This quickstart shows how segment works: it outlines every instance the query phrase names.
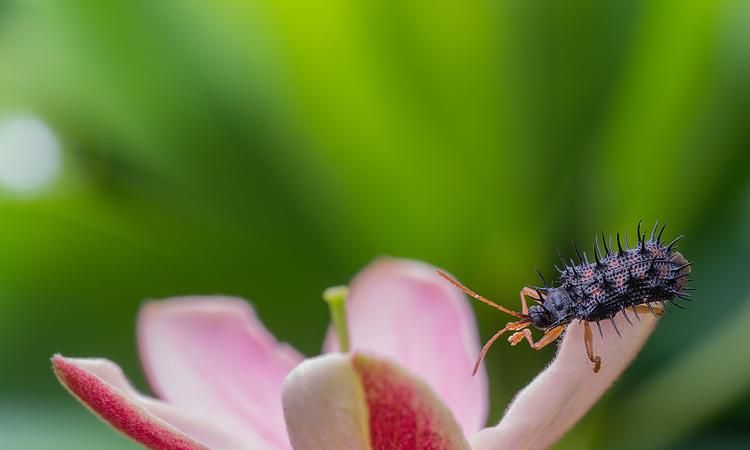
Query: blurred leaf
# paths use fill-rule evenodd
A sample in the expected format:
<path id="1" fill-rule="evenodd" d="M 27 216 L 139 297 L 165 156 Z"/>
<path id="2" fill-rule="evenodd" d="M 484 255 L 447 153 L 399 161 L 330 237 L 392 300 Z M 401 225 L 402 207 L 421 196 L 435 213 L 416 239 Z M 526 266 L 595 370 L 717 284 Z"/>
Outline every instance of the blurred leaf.
<path id="1" fill-rule="evenodd" d="M 50 401 L 15 403 L 5 399 L 0 405 L 0 447 L 10 449 L 39 450 L 99 450 L 105 448 L 111 450 L 134 450 L 143 448 L 116 432 L 88 412 L 71 399 L 64 404 L 51 403 Z"/>
<path id="2" fill-rule="evenodd" d="M 328 317 L 319 296 L 325 287 L 346 282 L 361 267 L 380 253 L 420 258 L 447 268 L 475 289 L 505 305 L 517 308 L 519 287 L 536 283 L 535 266 L 552 279 L 557 247 L 569 256 L 571 238 L 588 248 L 595 232 L 634 231 L 637 221 L 669 220 L 672 232 L 688 234 L 680 249 L 696 263 L 697 300 L 690 309 L 664 321 L 624 379 L 563 442 L 560 449 L 608 446 L 623 421 L 622 442 L 656 446 L 705 442 L 750 402 L 739 374 L 716 373 L 704 407 L 675 408 L 670 396 L 702 402 L 707 363 L 728 364 L 739 357 L 729 346 L 708 348 L 737 334 L 747 303 L 747 200 L 750 130 L 746 125 L 750 102 L 747 2 L 594 0 L 455 3 L 327 0 L 313 4 L 290 1 L 90 1 L 0 0 L 0 114 L 25 112 L 45 120 L 65 144 L 65 172 L 55 189 L 31 200 L 0 193 L 0 351 L 13 369 L 3 372 L 0 393 L 33 391 L 53 399 L 62 394 L 49 375 L 47 357 L 54 351 L 117 359 L 142 387 L 133 338 L 134 317 L 142 299 L 190 293 L 228 293 L 250 298 L 273 333 L 311 355 L 318 351 Z M 536 353 L 498 345 L 489 356 L 493 405 L 501 405 L 552 357 L 553 348 Z M 476 304 L 483 336 L 490 336 L 506 319 Z M 49 448 L 41 437 L 27 436 L 11 447 Z M 670 413 L 636 429 L 650 416 L 642 408 Z M 30 421 L 34 404 L 17 420 Z M 721 309 L 708 297 L 722 293 Z M 738 436 L 728 429 L 727 447 Z"/>
<path id="3" fill-rule="evenodd" d="M 686 433 L 690 432 L 744 395 L 750 387 L 750 359 L 736 346 L 750 339 L 750 301 L 746 301 L 741 310 L 737 311 L 726 323 L 698 345 L 685 352 L 682 357 L 641 386 L 624 401 L 614 419 L 620 424 L 617 430 L 617 448 L 660 448 Z M 669 417 L 669 426 L 665 427 L 653 417 Z M 731 349 L 727 353 L 722 349 Z"/>

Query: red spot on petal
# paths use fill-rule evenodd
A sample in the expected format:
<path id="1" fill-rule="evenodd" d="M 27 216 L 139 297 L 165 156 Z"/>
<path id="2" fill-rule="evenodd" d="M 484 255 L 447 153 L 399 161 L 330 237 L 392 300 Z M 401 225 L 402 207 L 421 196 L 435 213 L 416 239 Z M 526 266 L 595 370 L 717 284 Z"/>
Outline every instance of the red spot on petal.
<path id="1" fill-rule="evenodd" d="M 365 391 L 366 400 L 368 405 L 371 440 L 373 450 L 451 450 L 467 448 L 463 436 L 454 419 L 432 392 L 419 381 L 408 375 L 402 370 L 388 363 L 357 355 L 353 359 L 354 368 L 360 375 Z"/>

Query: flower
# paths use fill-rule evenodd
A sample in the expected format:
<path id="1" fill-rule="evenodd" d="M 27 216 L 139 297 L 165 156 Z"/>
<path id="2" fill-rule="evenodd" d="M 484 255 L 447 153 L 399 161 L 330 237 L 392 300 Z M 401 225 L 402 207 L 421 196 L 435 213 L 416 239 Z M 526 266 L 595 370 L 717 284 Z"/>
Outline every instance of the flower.
<path id="1" fill-rule="evenodd" d="M 303 361 L 303 356 L 287 345 L 280 343 L 263 327 L 246 301 L 225 297 L 189 297 L 148 303 L 140 311 L 137 325 L 140 354 L 148 381 L 160 400 L 144 396 L 135 391 L 115 364 L 106 360 L 53 357 L 53 369 L 64 386 L 94 412 L 115 428 L 147 447 L 156 449 L 275 450 L 291 448 L 285 426 L 281 399 L 283 382 L 292 369 Z M 472 434 L 484 426 L 487 410 L 486 373 L 471 378 L 472 363 L 479 349 L 477 332 L 470 306 L 462 295 L 436 275 L 433 267 L 417 262 L 394 259 L 380 259 L 365 269 L 353 280 L 347 304 L 352 351 L 369 355 L 353 358 L 381 374 L 384 367 L 405 373 L 397 364 L 424 381 L 450 409 L 449 417 L 458 421 L 463 433 Z M 324 344 L 325 352 L 335 351 L 337 345 L 332 332 Z M 379 365 L 382 356 L 390 360 Z"/>
<path id="2" fill-rule="evenodd" d="M 346 318 L 351 332 L 351 352 L 339 354 L 333 329 L 324 343 L 324 355 L 306 360 L 290 346 L 277 342 L 256 317 L 251 307 L 242 300 L 223 297 L 190 297 L 148 303 L 142 308 L 138 322 L 139 347 L 147 378 L 160 400 L 141 395 L 129 384 L 119 367 L 107 360 L 53 357 L 53 369 L 64 386 L 96 414 L 122 433 L 149 448 L 175 450 L 332 450 L 361 450 L 538 449 L 548 447 L 572 426 L 596 401 L 633 358 L 657 322 L 651 317 L 624 331 L 620 340 L 610 327 L 604 326 L 605 338 L 596 349 L 605 362 L 600 373 L 593 374 L 583 346 L 581 325 L 572 324 L 553 363 L 516 397 L 499 425 L 482 430 L 487 414 L 487 388 L 484 368 L 471 378 L 471 368 L 480 348 L 475 324 L 467 299 L 437 276 L 432 266 L 407 260 L 381 259 L 367 267 L 352 282 Z"/>

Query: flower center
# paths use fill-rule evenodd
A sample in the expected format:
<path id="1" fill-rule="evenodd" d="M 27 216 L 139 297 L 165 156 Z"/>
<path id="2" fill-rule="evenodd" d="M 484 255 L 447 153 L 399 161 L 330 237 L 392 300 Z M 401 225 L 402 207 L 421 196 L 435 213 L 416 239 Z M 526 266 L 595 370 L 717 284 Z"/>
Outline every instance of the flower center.
<path id="1" fill-rule="evenodd" d="M 341 352 L 346 353 L 349 351 L 349 337 L 346 314 L 346 307 L 345 305 L 349 290 L 347 286 L 335 286 L 325 290 L 323 294 L 323 298 L 329 306 L 329 310 L 332 323 L 339 342 L 339 348 Z"/>

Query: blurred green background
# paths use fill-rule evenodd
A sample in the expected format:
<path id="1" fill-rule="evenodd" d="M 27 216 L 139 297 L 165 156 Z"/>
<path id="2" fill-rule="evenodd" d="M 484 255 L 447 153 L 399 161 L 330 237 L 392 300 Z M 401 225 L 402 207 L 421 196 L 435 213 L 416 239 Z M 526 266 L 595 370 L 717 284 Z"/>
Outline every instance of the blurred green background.
<path id="1" fill-rule="evenodd" d="M 373 258 L 385 254 L 421 259 L 449 269 L 473 288 L 515 308 L 520 286 L 536 283 L 535 266 L 551 277 L 558 247 L 570 256 L 572 238 L 588 248 L 596 232 L 634 231 L 637 221 L 668 220 L 667 237 L 685 234 L 680 250 L 695 263 L 696 301 L 664 319 L 634 365 L 594 410 L 558 445 L 558 449 L 732 449 L 750 446 L 750 259 L 750 2 L 614 0 L 437 2 L 400 0 L 110 1 L 0 0 L 0 147 L 0 267 L 0 447 L 4 449 L 138 449 L 100 423 L 60 389 L 49 368 L 49 355 L 106 356 L 120 363 L 139 388 L 146 390 L 134 344 L 134 317 L 143 299 L 195 293 L 226 293 L 249 298 L 274 334 L 310 355 L 318 353 L 328 318 L 319 294 L 329 285 L 344 283 Z M 509 399 L 553 356 L 553 348 L 538 353 L 499 345 L 489 354 L 493 421 L 498 419 Z M 483 339 L 507 319 L 477 305 Z"/>

